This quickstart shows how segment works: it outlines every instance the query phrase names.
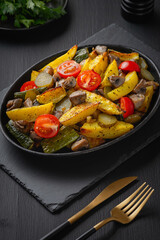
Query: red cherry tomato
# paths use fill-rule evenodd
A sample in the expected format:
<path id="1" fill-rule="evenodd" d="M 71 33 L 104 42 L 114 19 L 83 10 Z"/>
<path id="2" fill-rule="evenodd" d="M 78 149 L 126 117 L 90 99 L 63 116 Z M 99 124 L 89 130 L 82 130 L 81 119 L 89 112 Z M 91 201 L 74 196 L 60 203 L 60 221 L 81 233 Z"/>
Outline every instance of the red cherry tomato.
<path id="1" fill-rule="evenodd" d="M 132 101 L 129 97 L 121 97 L 120 100 L 120 106 L 121 108 L 124 112 L 123 117 L 126 118 L 130 115 L 132 115 L 134 112 L 134 105 Z"/>
<path id="2" fill-rule="evenodd" d="M 119 70 L 120 69 L 127 72 L 132 72 L 133 71 L 140 72 L 140 68 L 138 64 L 136 62 L 132 61 L 126 61 L 122 62 L 119 66 Z"/>
<path id="3" fill-rule="evenodd" d="M 29 81 L 25 82 L 22 86 L 21 85 L 20 92 L 28 90 L 37 88 L 36 83 L 35 85 L 34 81 Z"/>
<path id="4" fill-rule="evenodd" d="M 77 77 L 81 70 L 81 65 L 76 62 L 73 60 L 68 60 L 64 62 L 57 67 L 57 71 L 62 78 L 65 78 L 73 76 L 73 77 Z"/>
<path id="5" fill-rule="evenodd" d="M 57 135 L 58 131 L 59 131 L 60 123 L 58 119 L 59 118 L 57 118 L 53 115 L 49 114 L 45 114 L 43 115 L 39 115 L 41 116 L 37 117 L 36 122 L 35 120 L 34 130 L 38 136 L 42 137 L 43 138 L 51 138 Z"/>
<path id="6" fill-rule="evenodd" d="M 100 85 L 101 81 L 101 76 L 97 73 L 92 70 L 88 70 L 84 71 L 78 75 L 77 82 L 80 88 L 85 89 L 89 91 L 93 91 L 94 90 Z"/>

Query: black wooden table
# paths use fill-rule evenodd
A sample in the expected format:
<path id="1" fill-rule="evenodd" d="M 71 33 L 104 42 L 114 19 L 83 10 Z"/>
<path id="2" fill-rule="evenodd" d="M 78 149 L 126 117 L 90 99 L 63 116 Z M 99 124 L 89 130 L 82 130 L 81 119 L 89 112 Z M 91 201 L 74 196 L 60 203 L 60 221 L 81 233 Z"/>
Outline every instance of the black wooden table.
<path id="1" fill-rule="evenodd" d="M 62 211 L 55 214 L 50 213 L 4 172 L 0 169 L 0 239 L 7 240 L 37 240 L 79 210 L 93 199 L 106 185 L 106 180 L 111 182 L 120 177 L 135 175 L 139 176 L 139 183 L 116 195 L 94 211 L 86 216 L 69 232 L 62 236 L 62 240 L 74 240 L 86 230 L 102 219 L 109 216 L 109 210 L 133 191 L 141 182 L 145 181 L 155 188 L 156 191 L 139 216 L 134 222 L 126 226 L 114 223 L 112 223 L 100 230 L 94 235 L 88 239 L 94 240 L 98 239 L 103 240 L 107 239 L 122 240 L 135 240 L 139 239 L 152 240 L 150 239 L 158 240 L 160 235 L 160 206 L 159 202 L 160 196 L 160 152 L 159 148 L 160 142 L 159 138 L 138 154 L 137 154 L 124 164 L 110 174 L 90 190 L 68 205 Z M 68 14 L 64 17 L 65 19 L 58 21 L 58 26 L 50 26 L 42 33 L 26 35 L 2 34 L 0 31 L 0 90 L 8 86 L 26 69 L 36 62 L 45 57 L 61 50 L 69 48 L 76 43 L 79 43 L 98 31 L 112 23 L 117 23 L 129 31 L 143 41 L 160 52 L 160 33 L 159 29 L 160 15 L 160 0 L 155 0 L 155 13 L 154 18 L 150 19 L 147 23 L 139 24 L 130 23 L 124 20 L 120 14 L 120 0 L 70 0 L 67 9 Z"/>

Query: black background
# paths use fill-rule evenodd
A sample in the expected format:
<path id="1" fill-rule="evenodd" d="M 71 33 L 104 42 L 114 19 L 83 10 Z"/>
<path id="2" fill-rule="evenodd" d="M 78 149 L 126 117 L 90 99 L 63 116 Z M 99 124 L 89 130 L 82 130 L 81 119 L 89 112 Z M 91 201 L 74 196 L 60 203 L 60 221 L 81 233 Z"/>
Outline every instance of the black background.
<path id="1" fill-rule="evenodd" d="M 160 195 L 159 191 L 160 183 L 160 169 L 159 156 L 160 158 L 159 147 L 160 139 L 157 140 L 109 175 L 91 190 L 75 201 L 71 203 L 62 211 L 53 215 L 50 213 L 6 174 L 0 169 L 0 239 L 7 240 L 17 240 L 21 239 L 26 240 L 35 240 L 40 238 L 54 227 L 61 223 L 84 206 L 109 183 L 118 178 L 130 175 L 139 175 L 140 182 L 145 181 L 155 188 L 155 193 L 137 219 L 131 224 L 127 226 L 121 226 L 120 224 L 112 223 L 102 229 L 90 238 L 91 239 L 149 239 L 158 240 L 160 235 L 159 222 L 160 224 L 160 210 L 159 201 Z M 50 25 L 47 29 L 35 33 L 31 32 L 27 34 L 11 34 L 0 32 L 0 76 L 1 90 L 13 82 L 20 74 L 34 63 L 51 54 L 71 47 L 73 45 L 82 41 L 103 28 L 114 22 L 122 26 L 143 41 L 154 48 L 159 51 L 160 47 L 159 43 L 160 39 L 159 25 L 160 15 L 160 2 L 155 0 L 155 13 L 154 18 L 148 19 L 148 23 L 138 24 L 130 23 L 123 19 L 120 14 L 120 1 L 112 0 L 89 0 L 70 0 L 67 9 L 68 14 L 54 25 Z M 80 223 L 75 226 L 73 230 L 61 238 L 71 240 L 76 238 L 86 230 L 96 223 L 109 215 L 109 210 L 126 196 L 134 190 L 138 183 L 125 191 L 116 195 L 110 200 L 85 217 Z"/>

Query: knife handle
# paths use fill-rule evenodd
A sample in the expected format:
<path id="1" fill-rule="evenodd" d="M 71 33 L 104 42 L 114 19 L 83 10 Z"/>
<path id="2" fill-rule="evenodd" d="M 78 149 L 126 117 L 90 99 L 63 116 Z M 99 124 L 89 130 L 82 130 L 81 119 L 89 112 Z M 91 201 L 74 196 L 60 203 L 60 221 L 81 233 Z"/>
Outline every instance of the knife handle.
<path id="1" fill-rule="evenodd" d="M 75 240 L 85 240 L 94 233 L 96 232 L 96 229 L 94 227 L 90 229 L 83 234 L 79 237 Z"/>
<path id="2" fill-rule="evenodd" d="M 57 236 L 57 235 L 71 226 L 71 224 L 67 219 L 67 221 L 63 223 L 51 231 L 43 237 L 39 240 L 50 240 L 54 237 Z"/>

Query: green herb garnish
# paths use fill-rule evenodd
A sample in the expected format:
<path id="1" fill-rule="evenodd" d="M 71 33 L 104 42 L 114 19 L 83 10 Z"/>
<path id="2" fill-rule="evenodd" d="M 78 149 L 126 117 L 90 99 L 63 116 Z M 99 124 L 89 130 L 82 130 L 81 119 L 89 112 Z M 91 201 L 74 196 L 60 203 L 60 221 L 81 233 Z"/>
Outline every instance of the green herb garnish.
<path id="1" fill-rule="evenodd" d="M 24 26 L 27 28 L 31 27 L 31 26 L 43 24 L 52 19 L 57 19 L 64 15 L 66 13 L 64 9 L 60 6 L 56 8 L 49 7 L 46 3 L 53 2 L 53 0 L 42 0 L 44 1 L 38 0 L 0 0 L 0 18 L 1 22 L 6 22 L 12 20 L 14 25 L 14 26 L 19 28 Z"/>

